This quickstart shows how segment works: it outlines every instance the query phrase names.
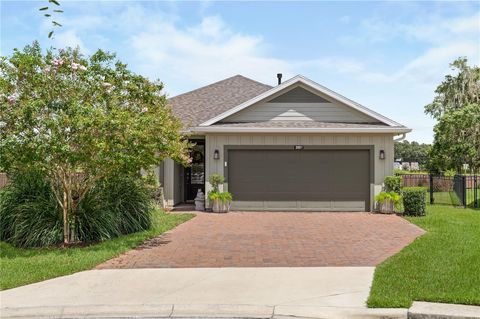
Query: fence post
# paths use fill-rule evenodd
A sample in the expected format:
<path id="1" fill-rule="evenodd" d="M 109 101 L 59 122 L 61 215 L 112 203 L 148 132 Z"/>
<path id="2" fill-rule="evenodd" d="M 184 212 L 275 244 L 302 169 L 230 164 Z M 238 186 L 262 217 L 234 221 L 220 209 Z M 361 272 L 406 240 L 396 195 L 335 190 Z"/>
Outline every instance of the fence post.
<path id="1" fill-rule="evenodd" d="M 474 204 L 474 208 L 478 208 L 479 206 L 478 207 L 478 203 L 477 194 L 478 196 L 477 190 L 478 192 L 477 187 L 477 176 L 475 173 L 474 178 L 473 188 Z"/>
<path id="2" fill-rule="evenodd" d="M 467 186 L 466 184 L 467 180 L 466 176 L 463 175 L 462 178 L 463 197 L 463 205 L 465 209 L 467 206 Z"/>
<path id="3" fill-rule="evenodd" d="M 429 174 L 429 184 L 430 188 L 429 186 L 430 198 L 430 204 L 434 204 L 433 187 L 433 175 L 431 174 Z"/>

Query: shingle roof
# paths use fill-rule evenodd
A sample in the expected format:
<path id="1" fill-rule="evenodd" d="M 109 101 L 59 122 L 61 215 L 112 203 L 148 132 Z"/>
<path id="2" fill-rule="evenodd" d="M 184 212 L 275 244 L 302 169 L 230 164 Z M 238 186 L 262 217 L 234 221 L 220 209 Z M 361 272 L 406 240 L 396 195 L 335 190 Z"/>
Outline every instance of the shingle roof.
<path id="1" fill-rule="evenodd" d="M 179 118 L 183 122 L 185 126 L 190 127 L 196 126 L 220 114 L 271 89 L 273 87 L 250 79 L 240 75 L 237 75 L 206 86 L 177 96 L 173 97 L 168 100 L 168 104 L 172 108 L 173 114 Z"/>
<path id="2" fill-rule="evenodd" d="M 290 120 L 286 121 L 275 121 L 253 122 L 243 122 L 231 123 L 217 122 L 211 126 L 218 127 L 245 127 L 268 128 L 369 128 L 390 127 L 383 123 L 346 123 L 309 121 L 299 121 Z"/>

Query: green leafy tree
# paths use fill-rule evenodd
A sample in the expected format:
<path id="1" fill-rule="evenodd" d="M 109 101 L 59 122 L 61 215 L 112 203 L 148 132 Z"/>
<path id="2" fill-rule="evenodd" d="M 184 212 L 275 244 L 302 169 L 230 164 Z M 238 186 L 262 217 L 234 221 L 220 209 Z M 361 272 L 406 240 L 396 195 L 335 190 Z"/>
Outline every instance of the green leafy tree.
<path id="1" fill-rule="evenodd" d="M 468 164 L 472 170 L 479 170 L 480 144 L 479 145 L 480 132 L 479 124 L 480 120 L 480 68 L 476 66 L 468 66 L 466 58 L 459 58 L 451 64 L 456 73 L 455 75 L 447 75 L 444 80 L 436 89 L 436 95 L 433 102 L 425 106 L 425 112 L 439 121 L 434 128 L 435 137 L 430 155 L 429 167 L 430 171 L 445 171 L 451 169 L 460 170 L 463 164 Z"/>
<path id="2" fill-rule="evenodd" d="M 447 112 L 461 108 L 471 104 L 480 104 L 480 68 L 477 66 L 469 66 L 466 58 L 459 58 L 451 64 L 452 70 L 455 71 L 456 75 L 447 75 L 442 83 L 437 88 L 435 91 L 436 95 L 432 103 L 425 106 L 425 113 L 430 115 L 434 118 L 438 120 Z"/>
<path id="3" fill-rule="evenodd" d="M 432 146 L 428 144 L 421 144 L 414 141 L 410 142 L 405 140 L 401 142 L 395 142 L 394 149 L 395 159 L 402 159 L 402 161 L 411 162 L 418 162 L 423 168 L 427 164 L 429 152 Z"/>
<path id="4" fill-rule="evenodd" d="M 439 120 L 434 129 L 435 134 L 434 138 L 434 142 L 431 154 L 431 167 L 441 171 L 445 171 L 452 168 L 456 169 L 458 173 L 464 164 L 468 164 L 472 171 L 478 172 L 480 168 L 480 104 L 470 104 L 456 110 L 445 113 Z"/>
<path id="5" fill-rule="evenodd" d="M 148 168 L 158 164 L 167 156 L 185 164 L 189 161 L 188 144 L 181 132 L 181 125 L 166 106 L 166 99 L 162 91 L 164 85 L 157 81 L 153 82 L 128 70 L 127 65 L 116 60 L 114 54 L 98 51 L 87 59 L 77 49 L 49 50 L 44 55 L 37 42 L 21 50 L 17 50 L 9 57 L 0 57 L 0 169 L 11 172 L 33 169 L 41 171 L 51 183 L 54 194 L 63 211 L 64 231 L 64 242 L 68 243 L 75 239 L 70 221 L 72 214 L 89 190 L 100 180 L 116 174 L 135 174 L 142 168 Z"/>

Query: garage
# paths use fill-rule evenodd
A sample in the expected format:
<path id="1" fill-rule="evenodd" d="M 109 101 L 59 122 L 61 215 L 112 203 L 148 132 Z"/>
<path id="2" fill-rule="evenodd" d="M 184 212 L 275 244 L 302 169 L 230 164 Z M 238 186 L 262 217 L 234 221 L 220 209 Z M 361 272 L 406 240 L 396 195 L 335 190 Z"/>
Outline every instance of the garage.
<path id="1" fill-rule="evenodd" d="M 237 210 L 308 211 L 370 211 L 370 185 L 372 181 L 372 167 L 371 149 L 367 148 L 359 149 L 351 149 L 303 147 L 266 147 L 260 148 L 239 148 L 231 147 L 226 149 L 227 162 L 225 169 L 228 190 L 233 194 L 234 200 L 231 208 Z"/>

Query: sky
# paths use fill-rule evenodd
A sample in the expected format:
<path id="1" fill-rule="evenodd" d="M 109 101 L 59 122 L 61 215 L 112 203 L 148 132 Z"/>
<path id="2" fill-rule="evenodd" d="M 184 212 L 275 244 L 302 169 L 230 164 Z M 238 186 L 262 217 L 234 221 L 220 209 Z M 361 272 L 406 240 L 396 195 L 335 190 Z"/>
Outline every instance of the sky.
<path id="1" fill-rule="evenodd" d="M 424 106 L 433 100 L 435 88 L 451 70 L 449 64 L 459 57 L 467 57 L 471 65 L 480 65 L 480 1 L 470 2 L 409 2 L 391 1 L 387 2 L 265 1 L 194 1 L 60 1 L 63 12 L 57 19 L 63 26 L 55 29 L 54 39 L 47 38 L 51 23 L 37 10 L 49 1 L 0 1 L 0 54 L 5 56 L 37 39 L 44 48 L 53 47 L 79 46 L 86 55 L 91 54 L 100 49 L 113 52 L 135 72 L 164 83 L 167 96 L 172 96 L 239 74 L 272 85 L 276 84 L 276 73 L 283 73 L 285 80 L 299 73 L 412 129 L 406 139 L 428 143 L 432 142 L 434 121 L 424 113 Z"/>

